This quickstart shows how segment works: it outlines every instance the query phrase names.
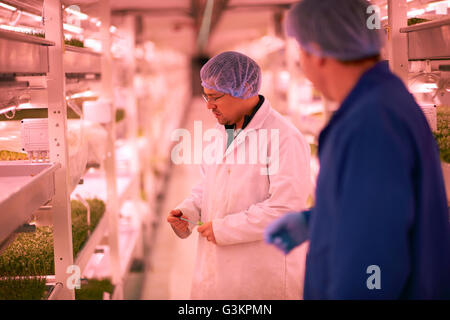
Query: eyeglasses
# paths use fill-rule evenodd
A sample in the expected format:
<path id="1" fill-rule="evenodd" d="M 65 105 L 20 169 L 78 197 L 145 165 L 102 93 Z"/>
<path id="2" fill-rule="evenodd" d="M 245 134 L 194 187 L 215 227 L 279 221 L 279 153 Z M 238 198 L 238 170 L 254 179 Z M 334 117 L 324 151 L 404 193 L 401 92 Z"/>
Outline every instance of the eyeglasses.
<path id="1" fill-rule="evenodd" d="M 207 102 L 214 102 L 219 99 L 223 97 L 224 96 L 226 95 L 224 94 L 218 97 L 209 97 L 205 94 L 203 92 L 202 96 L 205 101 L 205 102 L 209 103 Z"/>

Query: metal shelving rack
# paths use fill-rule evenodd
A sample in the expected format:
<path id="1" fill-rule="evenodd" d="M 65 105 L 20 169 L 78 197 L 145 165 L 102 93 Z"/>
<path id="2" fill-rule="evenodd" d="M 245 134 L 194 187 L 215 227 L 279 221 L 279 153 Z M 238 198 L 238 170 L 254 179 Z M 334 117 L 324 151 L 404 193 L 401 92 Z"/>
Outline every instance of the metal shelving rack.
<path id="1" fill-rule="evenodd" d="M 68 286 L 68 279 L 73 274 L 67 271 L 74 265 L 78 266 L 83 274 L 97 248 L 107 239 L 108 253 L 106 268 L 114 286 L 113 299 L 122 299 L 125 278 L 136 252 L 143 246 L 138 242 L 143 241 L 142 221 L 146 214 L 145 209 L 140 210 L 134 226 L 124 223 L 124 219 L 120 217 L 121 209 L 126 200 L 138 201 L 140 181 L 139 156 L 133 165 L 137 166 L 135 171 L 118 175 L 116 153 L 120 151 L 116 144 L 116 124 L 113 116 L 110 123 L 104 126 L 107 132 L 106 157 L 103 164 L 105 176 L 90 176 L 88 172 L 83 176 L 86 184 L 90 181 L 104 186 L 103 195 L 98 197 L 106 202 L 106 212 L 75 259 L 73 255 L 71 214 L 70 201 L 73 190 L 70 185 L 67 134 L 66 75 L 74 73 L 101 75 L 100 96 L 113 101 L 114 91 L 112 76 L 113 58 L 110 50 L 112 41 L 110 32 L 111 14 L 109 0 L 98 0 L 101 24 L 100 31 L 103 49 L 100 54 L 84 48 L 77 48 L 64 45 L 62 0 L 44 0 L 43 14 L 45 33 L 45 40 L 8 31 L 0 31 L 0 41 L 22 50 L 34 50 L 37 60 L 35 64 L 41 68 L 37 73 L 46 75 L 46 93 L 48 97 L 48 129 L 50 156 L 50 163 L 40 164 L 9 164 L 0 166 L 0 181 L 13 180 L 19 185 L 16 192 L 4 195 L 0 199 L 1 212 L 11 212 L 11 215 L 1 214 L 0 242 L 6 239 L 38 209 L 45 204 L 51 203 L 53 218 L 55 276 L 46 276 L 54 286 L 49 295 L 48 299 L 75 299 L 75 291 Z M 130 92 L 129 102 L 129 132 L 128 137 L 134 154 L 138 155 L 136 102 L 131 83 L 128 88 Z M 125 26 L 129 49 L 134 51 L 134 17 L 126 17 Z M 130 65 L 132 78 L 134 70 L 134 54 L 124 62 Z M 4 62 L 5 67 L 17 67 L 21 64 L 13 60 Z M 2 69 L 0 64 L 1 73 L 16 73 L 24 70 Z M 22 170 L 15 175 L 11 173 L 10 167 L 15 165 Z M 28 175 L 27 179 L 18 180 L 16 176 L 24 173 Z M 111 114 L 115 115 L 115 105 L 111 103 Z M 20 216 L 15 209 L 20 206 Z"/>

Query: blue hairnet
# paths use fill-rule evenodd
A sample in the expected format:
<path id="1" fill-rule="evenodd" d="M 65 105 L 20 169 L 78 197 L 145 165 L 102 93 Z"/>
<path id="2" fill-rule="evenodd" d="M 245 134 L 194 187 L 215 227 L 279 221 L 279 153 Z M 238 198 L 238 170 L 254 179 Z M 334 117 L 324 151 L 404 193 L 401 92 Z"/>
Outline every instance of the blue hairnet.
<path id="1" fill-rule="evenodd" d="M 206 88 L 220 92 L 229 94 L 234 97 L 245 99 L 249 98 L 258 94 L 261 86 L 261 70 L 257 63 L 246 55 L 236 52 L 228 51 L 219 54 L 210 59 L 201 69 L 200 74 L 202 82 L 201 85 Z"/>
<path id="2" fill-rule="evenodd" d="M 288 13 L 285 26 L 287 35 L 295 38 L 303 49 L 308 52 L 315 55 L 332 57 L 342 61 L 358 60 L 379 54 L 383 46 L 383 38 L 381 29 L 371 28 L 370 18 L 374 13 L 371 9 L 368 14 L 367 9 L 371 4 L 365 0 L 304 0 L 291 7 Z M 319 49 L 311 45 L 314 43 L 320 47 Z"/>

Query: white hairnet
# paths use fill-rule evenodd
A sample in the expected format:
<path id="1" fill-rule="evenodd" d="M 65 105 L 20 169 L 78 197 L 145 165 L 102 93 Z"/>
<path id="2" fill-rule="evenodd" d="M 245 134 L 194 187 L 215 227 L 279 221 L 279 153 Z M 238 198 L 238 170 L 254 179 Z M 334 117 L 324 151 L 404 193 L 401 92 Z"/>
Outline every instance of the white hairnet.
<path id="1" fill-rule="evenodd" d="M 371 16 L 376 13 L 370 8 L 371 4 L 365 0 L 304 0 L 292 6 L 288 13 L 285 26 L 287 34 L 295 38 L 303 49 L 312 54 L 332 57 L 342 61 L 358 60 L 379 54 L 383 46 L 383 38 L 381 30 L 373 27 Z M 316 48 L 313 44 L 317 45 L 321 48 Z"/>
<path id="2" fill-rule="evenodd" d="M 228 51 L 219 54 L 210 59 L 202 68 L 200 72 L 203 87 L 225 93 L 229 94 L 234 97 L 245 99 L 249 98 L 258 94 L 261 86 L 261 70 L 257 63 L 246 55 L 236 52 Z"/>

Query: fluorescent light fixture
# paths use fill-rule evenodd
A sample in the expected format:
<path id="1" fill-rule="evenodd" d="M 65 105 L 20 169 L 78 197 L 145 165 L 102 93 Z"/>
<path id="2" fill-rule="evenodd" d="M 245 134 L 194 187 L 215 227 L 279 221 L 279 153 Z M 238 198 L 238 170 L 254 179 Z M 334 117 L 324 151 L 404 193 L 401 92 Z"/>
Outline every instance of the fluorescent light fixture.
<path id="1" fill-rule="evenodd" d="M 82 98 L 95 97 L 96 95 L 95 93 L 90 90 L 85 90 L 87 91 L 77 93 L 70 96 L 66 96 L 66 100 L 73 99 Z"/>
<path id="2" fill-rule="evenodd" d="M 0 7 L 4 8 L 11 11 L 15 11 L 18 10 L 14 7 L 0 2 Z"/>
<path id="3" fill-rule="evenodd" d="M 94 17 L 93 17 L 89 19 L 90 22 L 94 24 L 98 27 L 102 26 L 101 25 L 101 22 L 98 18 Z"/>
<path id="4" fill-rule="evenodd" d="M 414 9 L 410 11 L 408 11 L 407 16 L 409 17 L 413 17 L 417 16 L 422 15 L 425 13 L 425 9 Z"/>
<path id="5" fill-rule="evenodd" d="M 17 109 L 17 107 L 16 106 L 12 106 L 10 107 L 4 108 L 0 110 L 0 114 L 5 114 L 9 112 L 11 112 Z"/>
<path id="6" fill-rule="evenodd" d="M 73 9 L 69 7 L 68 7 L 64 10 L 68 13 L 76 16 L 77 17 L 81 20 L 86 20 L 90 17 L 88 15 L 79 11 Z"/>
<path id="7" fill-rule="evenodd" d="M 428 6 L 427 4 L 426 11 L 428 12 L 432 11 L 436 11 L 436 14 L 441 14 L 446 15 L 448 7 L 450 7 L 450 1 L 448 0 L 444 0 L 446 1 L 442 1 L 431 3 Z"/>
<path id="8" fill-rule="evenodd" d="M 428 7 L 435 7 L 443 5 L 445 5 L 446 4 L 449 8 L 450 6 L 450 0 L 445 0 L 441 1 L 435 2 L 428 4 L 427 8 Z"/>
<path id="9" fill-rule="evenodd" d="M 25 103 L 19 104 L 18 109 L 32 109 L 36 107 L 31 104 L 32 103 L 27 102 L 29 103 Z"/>
<path id="10" fill-rule="evenodd" d="M 433 83 L 424 83 L 426 84 L 422 84 L 422 87 L 426 89 L 437 89 L 437 87 L 438 89 L 437 84 Z"/>
<path id="11" fill-rule="evenodd" d="M 79 27 L 72 25 L 64 23 L 63 26 L 64 30 L 74 33 L 78 34 L 82 34 L 83 33 L 83 29 Z"/>
<path id="12" fill-rule="evenodd" d="M 412 86 L 411 89 L 412 92 L 419 93 L 430 93 L 434 92 L 437 88 L 437 85 L 434 83 L 420 83 L 422 84 L 417 84 Z"/>
<path id="13" fill-rule="evenodd" d="M 40 22 L 42 21 L 42 17 L 31 13 L 29 13 L 25 11 L 21 11 L 21 14 L 32 18 L 36 21 Z"/>
<path id="14" fill-rule="evenodd" d="M 2 24 L 1 26 L 0 24 L 0 29 L 1 29 L 18 32 L 25 33 L 35 33 L 38 31 L 32 28 L 24 27 L 19 27 Z"/>
<path id="15" fill-rule="evenodd" d="M 283 72 L 282 70 L 279 74 L 280 79 L 283 81 L 288 82 L 290 79 L 290 75 L 288 71 L 283 70 Z"/>
<path id="16" fill-rule="evenodd" d="M 101 52 L 102 48 L 102 44 L 101 41 L 94 39 L 85 39 L 84 41 L 84 45 L 85 47 L 93 49 L 94 51 Z"/>

